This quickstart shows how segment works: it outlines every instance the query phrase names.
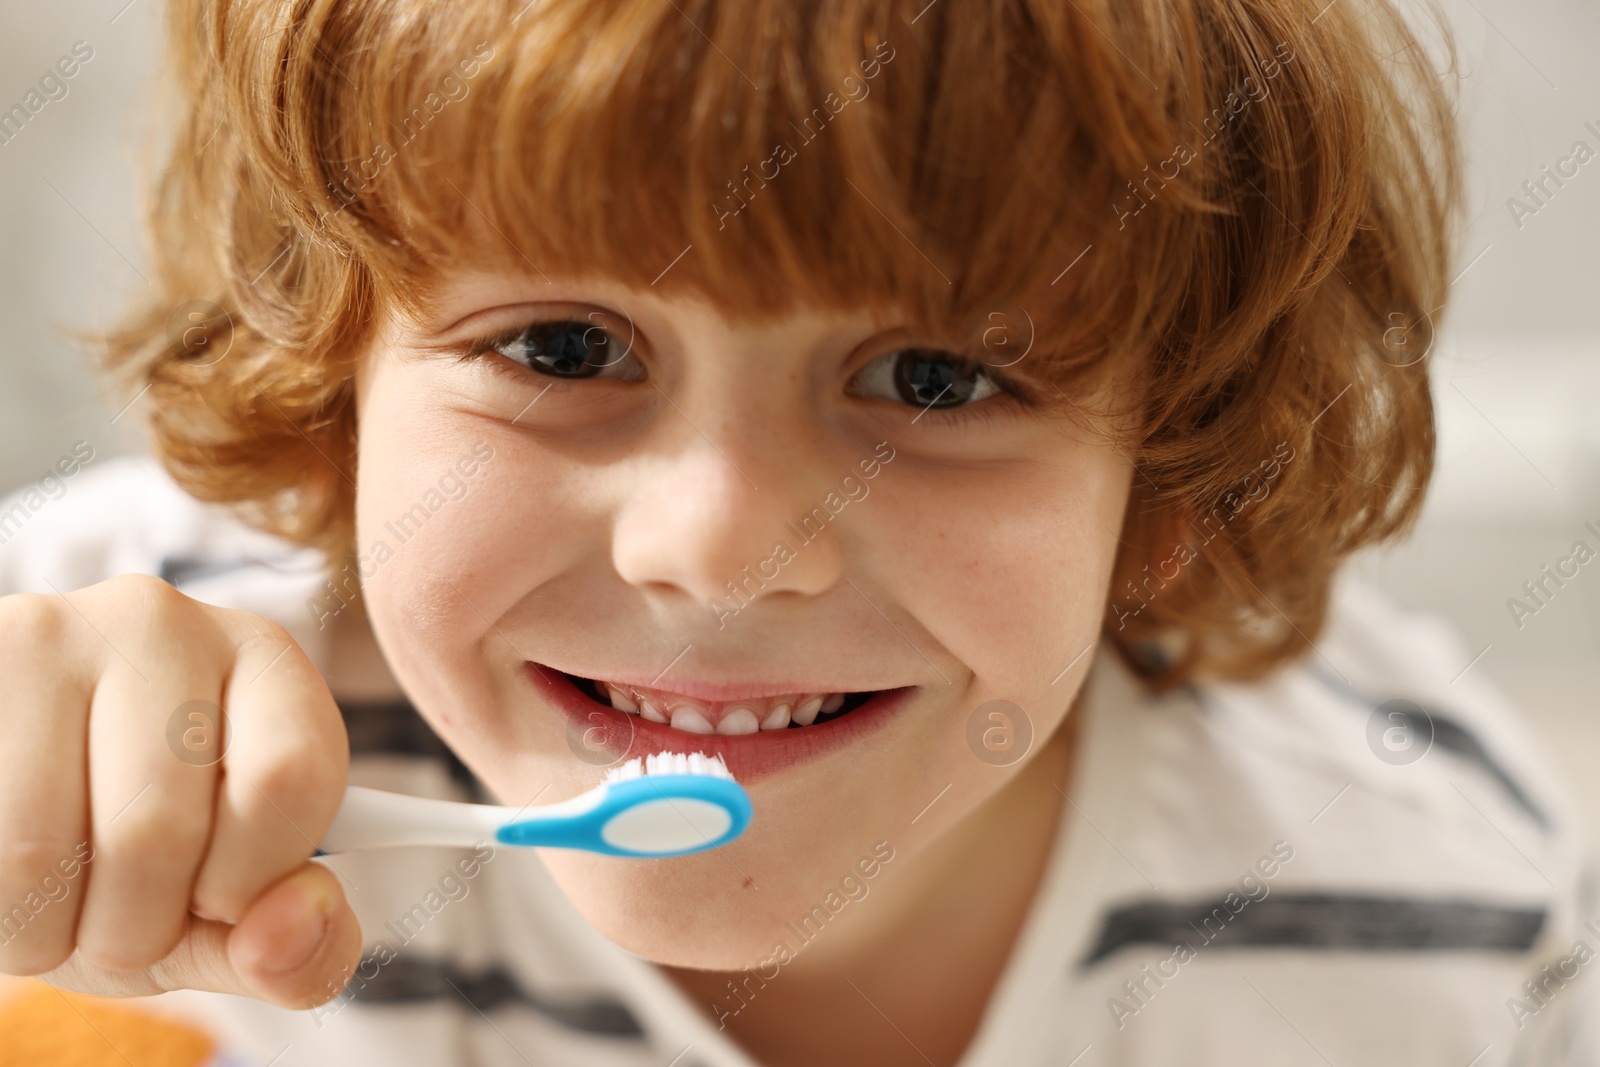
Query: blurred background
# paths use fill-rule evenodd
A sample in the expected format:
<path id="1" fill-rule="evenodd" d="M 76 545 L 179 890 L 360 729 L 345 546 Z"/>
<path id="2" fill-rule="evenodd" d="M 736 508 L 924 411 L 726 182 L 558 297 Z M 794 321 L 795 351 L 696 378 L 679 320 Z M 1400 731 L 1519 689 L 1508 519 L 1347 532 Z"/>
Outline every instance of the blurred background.
<path id="1" fill-rule="evenodd" d="M 1534 202 L 1521 190 L 1583 143 L 1600 154 L 1600 7 L 1591 0 L 1443 0 L 1461 55 L 1460 109 L 1466 131 L 1468 216 L 1445 329 L 1433 353 L 1440 436 L 1437 476 L 1424 517 L 1411 540 L 1357 561 L 1402 605 L 1439 611 L 1454 624 L 1470 654 L 1460 666 L 1487 677 L 1527 713 L 1600 828 L 1600 714 L 1600 561 L 1585 567 L 1520 626 L 1506 603 L 1583 538 L 1598 549 L 1600 507 L 1600 157 Z M 62 328 L 102 324 L 144 280 L 135 176 L 152 123 L 148 103 L 159 37 L 160 0 L 55 0 L 47 4 L 7 4 L 0 36 L 0 111 L 18 103 L 62 57 L 93 50 L 64 86 L 0 151 L 0 383 L 0 493 L 32 482 L 82 439 L 102 458 L 142 449 L 139 403 L 107 396 Z M 1512 197 L 1533 210 L 1512 210 Z"/>

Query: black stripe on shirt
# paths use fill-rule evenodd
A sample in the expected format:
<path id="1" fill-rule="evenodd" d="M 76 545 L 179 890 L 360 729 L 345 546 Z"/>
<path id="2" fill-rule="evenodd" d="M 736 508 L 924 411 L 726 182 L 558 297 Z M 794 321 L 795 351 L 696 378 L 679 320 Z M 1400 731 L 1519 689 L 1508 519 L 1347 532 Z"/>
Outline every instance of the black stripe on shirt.
<path id="1" fill-rule="evenodd" d="M 1548 817 L 1493 757 L 1474 734 L 1455 720 L 1431 707 L 1420 705 L 1432 724 L 1434 745 L 1476 765 L 1498 783 L 1516 804 L 1520 807 L 1543 829 L 1547 831 L 1552 827 Z M 1320 664 L 1310 663 L 1310 672 L 1331 691 L 1369 713 L 1381 705 L 1359 693 L 1346 684 L 1331 677 Z"/>
<path id="2" fill-rule="evenodd" d="M 444 763 L 451 777 L 479 796 L 488 796 L 470 770 L 433 730 L 407 699 L 389 701 L 365 702 L 339 699 L 338 704 L 346 726 L 352 757 L 367 754 L 412 756 L 439 760 Z"/>
<path id="3" fill-rule="evenodd" d="M 178 556 L 164 557 L 159 561 L 156 576 L 178 589 L 186 583 L 204 580 L 250 568 L 263 567 L 279 573 L 285 573 L 285 565 L 294 560 L 297 552 L 291 550 L 269 557 L 232 554 L 214 558 L 199 556 Z"/>
<path id="4" fill-rule="evenodd" d="M 219 560 L 184 556 L 161 558 L 156 576 L 177 588 L 188 582 L 242 569 L 251 565 L 252 561 L 237 557 Z"/>
<path id="5" fill-rule="evenodd" d="M 1211 944 L 1226 948 L 1297 948 L 1355 951 L 1468 951 L 1527 952 L 1534 944 L 1548 914 L 1543 908 L 1517 908 L 1463 901 L 1279 890 L 1260 900 L 1245 900 L 1235 913 L 1217 898 L 1197 902 L 1142 901 L 1111 910 L 1104 917 L 1096 944 L 1079 965 L 1086 968 L 1125 947 L 1145 943 L 1171 949 L 1182 943 L 1196 950 Z"/>
<path id="6" fill-rule="evenodd" d="M 640 1039 L 644 1033 L 632 1011 L 622 1001 L 605 995 L 573 996 L 542 995 L 523 987 L 511 973 L 500 967 L 471 970 L 448 961 L 402 956 L 365 955 L 342 995 L 359 1005 L 413 1005 L 435 1002 L 458 1005 L 464 1010 L 487 1013 L 508 1006 L 528 1008 L 569 1029 L 598 1036 Z"/>

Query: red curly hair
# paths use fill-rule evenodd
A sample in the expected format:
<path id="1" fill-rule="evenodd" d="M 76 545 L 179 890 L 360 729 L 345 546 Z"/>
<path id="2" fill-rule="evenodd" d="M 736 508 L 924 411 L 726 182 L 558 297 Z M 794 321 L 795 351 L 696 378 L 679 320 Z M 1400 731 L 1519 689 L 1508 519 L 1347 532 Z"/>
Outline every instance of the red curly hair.
<path id="1" fill-rule="evenodd" d="M 997 307 L 1025 309 L 1035 340 L 1019 370 L 1039 399 L 1069 413 L 1087 376 L 1114 369 L 1131 374 L 1125 405 L 1140 429 L 1115 443 L 1137 465 L 1104 632 L 1157 689 L 1199 673 L 1248 679 L 1303 653 L 1323 624 L 1333 571 L 1352 550 L 1403 531 L 1415 517 L 1432 470 L 1434 434 L 1426 358 L 1445 292 L 1460 190 L 1452 103 L 1439 73 L 1453 64 L 1447 37 L 1426 38 L 1381 0 L 1078 0 L 539 0 L 392 0 L 173 0 L 169 11 L 177 132 L 149 200 L 155 285 L 103 340 L 105 365 L 129 395 L 148 387 L 155 453 L 194 497 L 233 506 L 251 524 L 327 552 L 332 573 L 353 553 L 354 356 L 384 310 L 425 311 L 434 282 L 461 257 L 467 232 L 489 226 L 504 243 L 470 250 L 514 269 L 609 277 L 656 289 L 709 296 L 733 320 L 802 307 L 896 306 L 921 325 L 974 332 Z M 175 308 L 232 332 L 226 356 L 198 358 L 192 332 L 170 328 Z"/>

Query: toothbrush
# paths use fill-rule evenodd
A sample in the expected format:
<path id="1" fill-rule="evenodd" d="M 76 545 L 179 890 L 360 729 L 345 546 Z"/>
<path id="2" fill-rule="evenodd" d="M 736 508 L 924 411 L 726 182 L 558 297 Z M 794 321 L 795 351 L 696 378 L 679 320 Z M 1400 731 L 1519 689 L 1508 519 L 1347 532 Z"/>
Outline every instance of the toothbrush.
<path id="1" fill-rule="evenodd" d="M 486 839 L 504 845 L 575 848 L 611 856 L 641 858 L 678 856 L 718 847 L 741 834 L 751 818 L 751 803 L 745 790 L 734 780 L 721 757 L 697 754 L 659 753 L 609 769 L 605 781 L 575 798 L 543 806 L 516 808 L 415 797 L 356 786 L 347 787 L 345 799 L 315 854 L 321 855 L 392 846 L 427 845 L 471 847 Z"/>

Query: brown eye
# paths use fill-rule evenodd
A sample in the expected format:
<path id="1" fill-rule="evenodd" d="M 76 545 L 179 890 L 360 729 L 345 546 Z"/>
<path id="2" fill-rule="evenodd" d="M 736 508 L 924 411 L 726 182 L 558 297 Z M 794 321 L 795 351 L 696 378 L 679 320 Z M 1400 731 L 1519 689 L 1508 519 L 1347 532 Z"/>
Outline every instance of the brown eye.
<path id="1" fill-rule="evenodd" d="M 878 358 L 859 372 L 855 381 L 859 384 L 858 395 L 879 396 L 923 408 L 943 408 L 960 406 L 998 394 L 1003 391 L 992 376 L 982 367 L 953 352 L 930 348 L 907 348 L 894 351 Z"/>
<path id="2" fill-rule="evenodd" d="M 517 333 L 493 343 L 492 348 L 509 359 L 536 372 L 558 378 L 577 379 L 600 376 L 601 371 L 630 358 L 624 343 L 619 341 L 605 328 L 595 323 L 578 320 L 557 320 L 530 324 Z M 622 367 L 624 373 L 605 375 L 609 377 L 643 378 L 642 372 L 635 375 L 628 373 L 639 366 L 635 362 L 632 367 Z"/>
<path id="3" fill-rule="evenodd" d="M 559 377 L 574 378 L 593 377 L 609 360 L 610 338 L 602 328 L 571 320 L 530 324 L 512 340 L 496 344 L 496 350 L 529 368 Z"/>

